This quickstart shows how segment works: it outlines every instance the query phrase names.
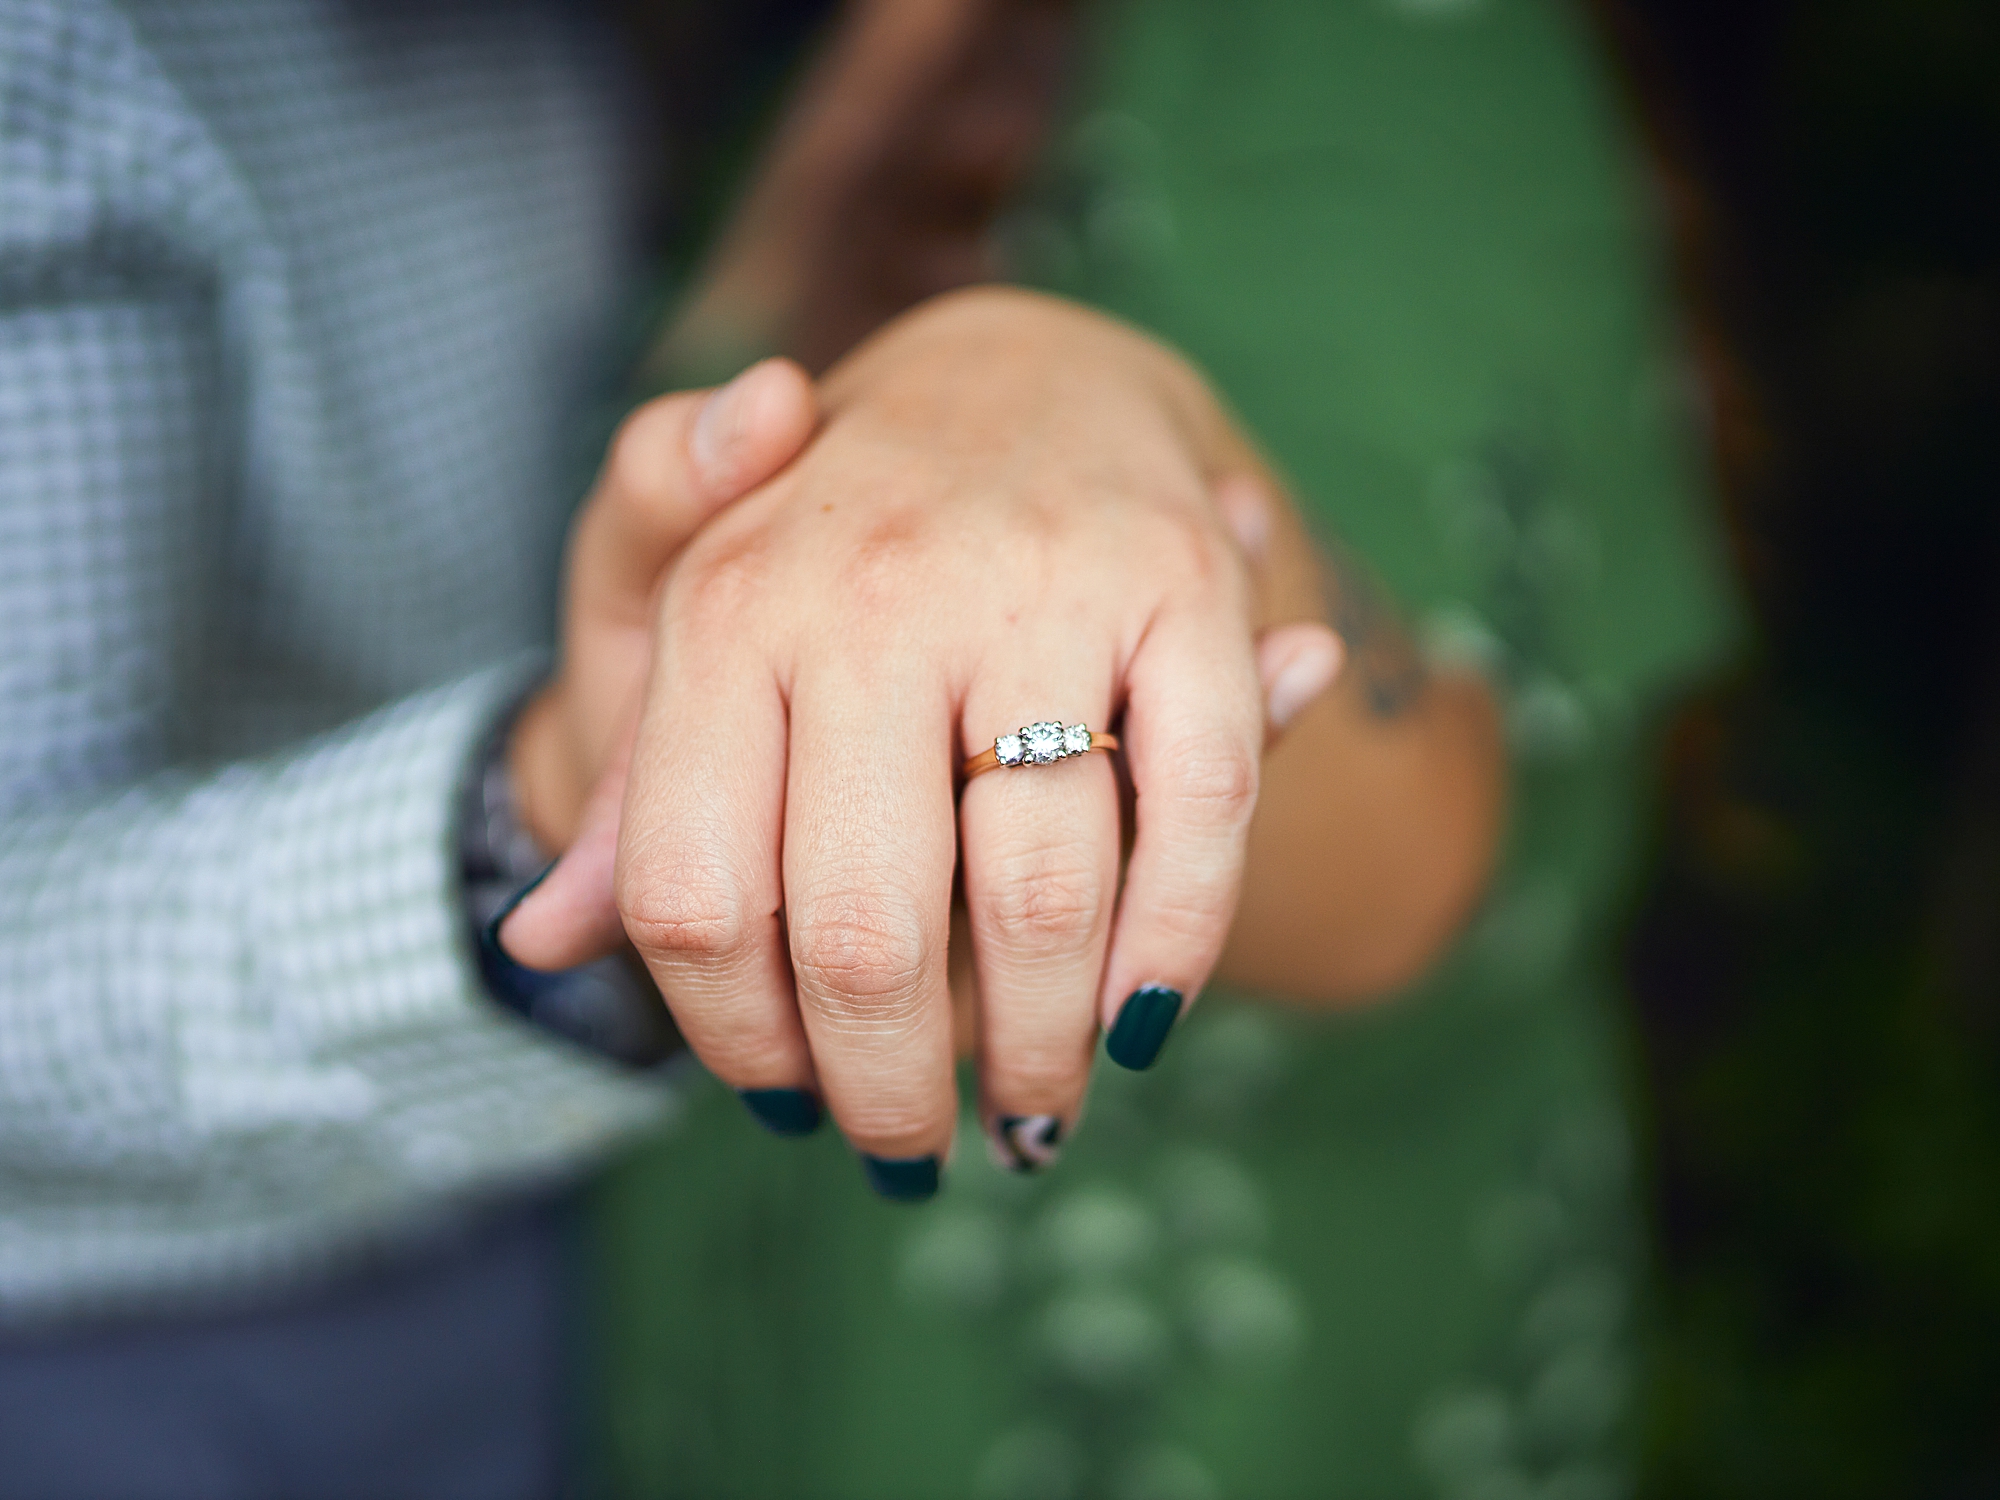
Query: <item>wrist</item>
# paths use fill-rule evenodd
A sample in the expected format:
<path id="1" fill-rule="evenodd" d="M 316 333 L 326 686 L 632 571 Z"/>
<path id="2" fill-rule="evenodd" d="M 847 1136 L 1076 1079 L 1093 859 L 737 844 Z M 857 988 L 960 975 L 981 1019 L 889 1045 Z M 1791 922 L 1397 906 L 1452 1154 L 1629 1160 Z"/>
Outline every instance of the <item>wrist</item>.
<path id="1" fill-rule="evenodd" d="M 495 725 L 473 758 L 461 795 L 458 836 L 462 901 L 483 988 L 496 1003 L 540 1028 L 630 1067 L 647 1070 L 667 1061 L 683 1048 L 667 1012 L 643 971 L 622 952 L 559 970 L 530 969 L 515 961 L 498 942 L 497 930 L 508 914 L 548 871 L 553 844 L 526 827 L 522 812 L 524 801 L 513 767 L 523 747 L 531 747 L 521 759 L 547 769 L 546 755 L 561 748 L 565 739 L 545 726 L 563 722 L 551 709 L 556 696 L 546 688 Z M 539 703 L 541 727 L 525 733 L 530 710 Z"/>

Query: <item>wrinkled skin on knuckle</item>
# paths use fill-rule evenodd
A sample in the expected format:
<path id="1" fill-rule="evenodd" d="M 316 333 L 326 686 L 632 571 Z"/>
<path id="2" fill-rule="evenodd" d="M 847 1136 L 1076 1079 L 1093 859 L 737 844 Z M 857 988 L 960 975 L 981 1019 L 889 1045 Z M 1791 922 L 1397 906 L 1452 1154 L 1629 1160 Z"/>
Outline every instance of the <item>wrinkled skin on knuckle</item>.
<path id="1" fill-rule="evenodd" d="M 1181 741 L 1164 760 L 1157 794 L 1174 800 L 1179 816 L 1212 826 L 1246 826 L 1254 809 L 1260 787 L 1261 759 L 1247 746 L 1212 734 Z"/>
<path id="2" fill-rule="evenodd" d="M 846 892 L 792 905 L 791 944 L 794 968 L 801 989 L 833 1023 L 873 1030 L 906 1028 L 923 1012 L 934 947 L 913 904 L 895 897 Z"/>
<path id="3" fill-rule="evenodd" d="M 843 606 L 862 618 L 898 619 L 912 607 L 913 596 L 930 583 L 943 560 L 931 520 L 909 508 L 896 507 L 873 519 L 848 540 L 840 558 L 836 595 Z"/>
<path id="4" fill-rule="evenodd" d="M 753 928 L 743 891 L 712 867 L 682 859 L 641 857 L 624 862 L 616 875 L 616 903 L 627 934 L 643 955 L 666 960 L 723 961 L 739 955 L 748 946 Z"/>
<path id="5" fill-rule="evenodd" d="M 1218 950 L 1234 914 L 1240 891 L 1239 866 L 1228 859 L 1214 858 L 1202 860 L 1181 860 L 1172 865 L 1153 889 L 1149 915 L 1165 930 L 1183 934 L 1208 934 Z"/>
<path id="6" fill-rule="evenodd" d="M 1044 847 L 1002 856 L 981 871 L 981 921 L 989 936 L 1013 952 L 1073 952 L 1086 946 L 1105 926 L 1107 902 L 1104 873 L 1092 850 L 1080 847 Z"/>

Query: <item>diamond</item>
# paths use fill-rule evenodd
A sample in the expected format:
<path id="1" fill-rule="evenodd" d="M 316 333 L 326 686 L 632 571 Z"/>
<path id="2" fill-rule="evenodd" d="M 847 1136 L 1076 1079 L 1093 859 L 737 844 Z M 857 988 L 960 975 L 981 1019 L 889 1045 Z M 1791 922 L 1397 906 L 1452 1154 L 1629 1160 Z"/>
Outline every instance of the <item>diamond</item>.
<path id="1" fill-rule="evenodd" d="M 998 764 L 1005 766 L 1020 765 L 1024 757 L 1024 749 L 1021 736 L 1017 734 L 1007 734 L 996 738 L 994 749 Z"/>
<path id="2" fill-rule="evenodd" d="M 1058 722 L 1042 721 L 1024 727 L 1021 734 L 1027 760 L 1034 764 L 1048 764 L 1062 757 L 1063 726 Z"/>
<path id="3" fill-rule="evenodd" d="M 1086 753 L 1091 749 L 1091 733 L 1087 726 L 1082 724 L 1072 724 L 1063 729 L 1062 746 L 1064 755 L 1074 755 Z"/>

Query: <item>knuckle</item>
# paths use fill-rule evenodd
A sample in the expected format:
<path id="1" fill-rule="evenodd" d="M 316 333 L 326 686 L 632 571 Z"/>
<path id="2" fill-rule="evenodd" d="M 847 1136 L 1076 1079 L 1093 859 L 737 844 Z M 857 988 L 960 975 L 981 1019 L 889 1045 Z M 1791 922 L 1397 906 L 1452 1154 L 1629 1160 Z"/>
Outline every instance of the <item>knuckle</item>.
<path id="1" fill-rule="evenodd" d="M 1095 937 L 1103 924 L 1106 902 L 1106 876 L 1084 850 L 1042 849 L 998 862 L 988 873 L 988 888 L 983 904 L 994 934 L 1008 946 L 1067 949 L 1081 947 Z"/>
<path id="2" fill-rule="evenodd" d="M 1149 903 L 1151 918 L 1165 931 L 1183 934 L 1215 933 L 1219 938 L 1233 917 L 1239 888 L 1235 868 L 1218 861 L 1183 866 L 1173 871 L 1170 879 L 1160 882 Z"/>
<path id="3" fill-rule="evenodd" d="M 1226 825 L 1246 823 L 1253 811 L 1259 790 L 1260 758 L 1244 745 L 1216 736 L 1206 736 L 1179 744 L 1165 761 L 1161 779 L 1161 792 L 1202 821 Z"/>
<path id="4" fill-rule="evenodd" d="M 862 610 L 902 600 L 914 579 L 927 576 L 932 547 L 920 518 L 894 510 L 874 523 L 852 542 L 842 568 L 842 594 Z"/>
<path id="5" fill-rule="evenodd" d="M 837 1018 L 844 1011 L 875 1026 L 912 1017 L 921 1006 L 925 973 L 930 966 L 932 944 L 914 907 L 891 897 L 851 893 L 819 900 L 795 912 L 791 943 L 794 965 L 802 990 Z"/>
<path id="6" fill-rule="evenodd" d="M 744 951 L 751 939 L 753 927 L 743 893 L 713 870 L 678 862 L 635 861 L 617 874 L 616 901 L 626 932 L 642 953 L 659 958 L 723 959 Z"/>
<path id="7" fill-rule="evenodd" d="M 731 622 L 742 618 L 764 592 L 768 568 L 761 537 L 752 534 L 732 539 L 728 545 L 713 545 L 685 558 L 675 571 L 668 595 L 668 613 L 682 625 Z"/>
<path id="8" fill-rule="evenodd" d="M 1214 525 L 1206 518 L 1189 510 L 1160 508 L 1155 510 L 1148 567 L 1161 576 L 1170 576 L 1179 581 L 1184 589 L 1191 585 L 1203 589 L 1220 584 L 1226 554 L 1219 545 Z"/>

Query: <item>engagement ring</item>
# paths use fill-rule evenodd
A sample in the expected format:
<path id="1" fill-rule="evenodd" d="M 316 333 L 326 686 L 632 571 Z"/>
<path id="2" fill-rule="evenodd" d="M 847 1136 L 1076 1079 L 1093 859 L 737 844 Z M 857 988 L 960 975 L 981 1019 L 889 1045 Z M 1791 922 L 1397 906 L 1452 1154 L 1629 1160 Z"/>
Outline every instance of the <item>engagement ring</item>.
<path id="1" fill-rule="evenodd" d="M 967 780 L 985 772 L 1002 767 L 1047 765 L 1063 759 L 1096 751 L 1112 751 L 1118 748 L 1117 738 L 1107 733 L 1093 731 L 1083 724 L 1065 725 L 1051 720 L 1025 725 L 1016 732 L 999 735 L 991 747 L 966 760 L 963 773 Z"/>

